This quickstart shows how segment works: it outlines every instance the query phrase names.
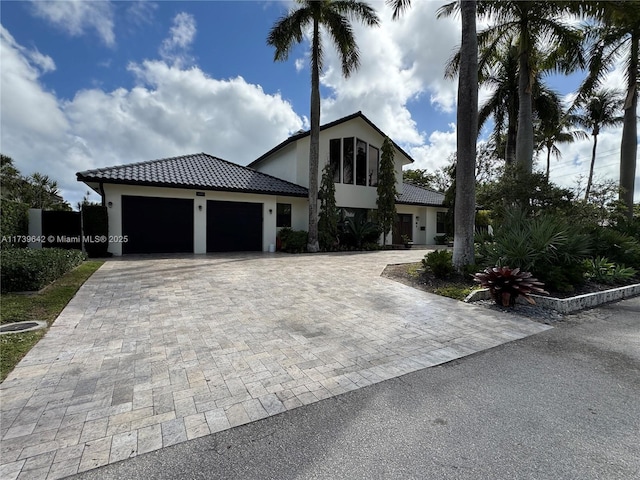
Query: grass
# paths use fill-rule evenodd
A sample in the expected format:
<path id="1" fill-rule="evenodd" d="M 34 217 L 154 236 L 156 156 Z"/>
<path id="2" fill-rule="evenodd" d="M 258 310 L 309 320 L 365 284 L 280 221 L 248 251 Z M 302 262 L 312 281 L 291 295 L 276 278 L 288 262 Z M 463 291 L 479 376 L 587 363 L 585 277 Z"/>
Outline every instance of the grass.
<path id="1" fill-rule="evenodd" d="M 433 290 L 433 293 L 443 296 L 451 298 L 462 301 L 473 291 L 475 287 L 472 287 L 461 285 L 454 284 L 449 286 L 444 287 L 440 287 Z"/>
<path id="2" fill-rule="evenodd" d="M 17 294 L 7 293 L 0 296 L 2 307 L 0 311 L 0 324 L 34 320 L 45 321 L 50 326 L 82 285 L 104 262 L 100 261 L 86 261 L 75 269 L 67 273 L 37 294 Z M 14 367 L 39 340 L 45 334 L 46 330 L 42 329 L 35 331 L 0 335 L 0 382 L 4 380 Z"/>

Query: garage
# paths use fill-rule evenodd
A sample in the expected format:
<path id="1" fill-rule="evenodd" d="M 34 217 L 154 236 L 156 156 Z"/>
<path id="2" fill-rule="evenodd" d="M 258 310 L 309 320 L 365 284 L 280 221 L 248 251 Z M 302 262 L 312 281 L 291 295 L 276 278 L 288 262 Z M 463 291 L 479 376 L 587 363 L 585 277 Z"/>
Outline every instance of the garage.
<path id="1" fill-rule="evenodd" d="M 211 200 L 207 202 L 207 252 L 252 251 L 263 251 L 263 238 L 263 204 L 259 203 L 218 201 Z"/>
<path id="2" fill-rule="evenodd" d="M 192 199 L 186 199 L 140 196 L 130 196 L 122 195 L 122 234 L 128 240 L 122 245 L 124 254 L 149 253 L 194 253 L 194 207 Z"/>

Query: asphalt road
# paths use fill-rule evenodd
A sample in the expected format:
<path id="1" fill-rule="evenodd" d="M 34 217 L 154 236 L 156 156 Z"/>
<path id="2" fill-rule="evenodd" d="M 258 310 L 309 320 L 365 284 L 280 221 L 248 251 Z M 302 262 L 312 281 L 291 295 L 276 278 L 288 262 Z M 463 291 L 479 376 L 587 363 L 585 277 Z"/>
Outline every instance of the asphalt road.
<path id="1" fill-rule="evenodd" d="M 178 445 L 78 475 L 81 479 L 494 479 L 640 479 L 640 297 L 567 317 L 551 330 L 440 366 L 430 368 L 304 407 L 254 423 Z"/>

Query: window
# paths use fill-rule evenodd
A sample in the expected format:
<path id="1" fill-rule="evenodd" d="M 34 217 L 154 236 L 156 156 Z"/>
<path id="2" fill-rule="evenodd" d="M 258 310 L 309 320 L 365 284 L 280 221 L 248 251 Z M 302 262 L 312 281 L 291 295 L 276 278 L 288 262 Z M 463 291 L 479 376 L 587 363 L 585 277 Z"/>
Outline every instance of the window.
<path id="1" fill-rule="evenodd" d="M 357 139 L 356 142 L 356 170 L 355 168 L 356 185 L 366 186 L 367 182 L 367 145 L 364 141 Z"/>
<path id="2" fill-rule="evenodd" d="M 330 139 L 330 167 L 333 172 L 333 179 L 334 183 L 340 183 L 341 149 L 341 139 Z"/>
<path id="3" fill-rule="evenodd" d="M 354 137 L 349 137 L 343 139 L 343 183 L 348 184 L 353 184 L 354 164 Z"/>
<path id="4" fill-rule="evenodd" d="M 379 158 L 379 150 L 375 147 L 369 145 L 369 186 L 377 186 L 378 182 Z"/>
<path id="5" fill-rule="evenodd" d="M 291 227 L 291 204 L 277 203 L 277 227 Z"/>
<path id="6" fill-rule="evenodd" d="M 446 231 L 445 222 L 446 224 L 446 212 L 437 212 L 436 221 L 436 233 L 441 234 L 445 233 Z"/>

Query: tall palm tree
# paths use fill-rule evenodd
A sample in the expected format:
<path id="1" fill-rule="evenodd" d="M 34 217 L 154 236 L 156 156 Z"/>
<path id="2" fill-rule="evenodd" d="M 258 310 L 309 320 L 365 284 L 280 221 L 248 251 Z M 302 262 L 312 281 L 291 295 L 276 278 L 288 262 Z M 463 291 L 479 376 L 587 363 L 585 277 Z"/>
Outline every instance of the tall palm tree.
<path id="1" fill-rule="evenodd" d="M 338 51 L 342 65 L 343 76 L 348 77 L 359 65 L 359 51 L 350 21 L 357 20 L 368 26 L 378 26 L 379 20 L 376 13 L 366 2 L 355 0 L 297 0 L 298 7 L 279 19 L 269 32 L 267 44 L 275 48 L 274 61 L 286 61 L 294 45 L 302 42 L 304 30 L 308 28 L 312 30 L 310 63 L 311 69 L 311 88 L 310 111 L 311 125 L 309 163 L 309 219 L 308 252 L 315 252 L 319 251 L 318 234 L 318 201 L 319 149 L 320 119 L 320 92 L 319 79 L 323 64 L 322 26 L 331 38 Z"/>
<path id="2" fill-rule="evenodd" d="M 640 86 L 640 3 L 617 0 L 613 1 L 581 2 L 577 5 L 582 13 L 596 19 L 597 24 L 587 29 L 587 38 L 593 40 L 588 53 L 588 76 L 581 88 L 581 92 L 587 95 L 602 83 L 606 74 L 610 71 L 618 60 L 624 59 L 626 83 L 626 97 L 624 103 L 624 114 L 620 162 L 620 198 L 626 205 L 629 218 L 633 217 L 633 204 L 637 155 L 637 118 L 638 90 Z"/>
<path id="3" fill-rule="evenodd" d="M 581 32 L 563 21 L 562 17 L 568 10 L 568 2 L 552 2 L 505 0 L 483 0 L 478 3 L 478 17 L 490 20 L 493 24 L 478 34 L 478 43 L 481 51 L 508 48 L 513 45 L 517 47 L 518 69 L 518 115 L 516 143 L 516 162 L 525 173 L 531 173 L 533 165 L 534 139 L 533 118 L 533 94 L 538 71 L 553 70 L 566 74 L 574 71 L 583 64 Z M 454 2 L 442 7 L 444 14 L 449 15 L 459 8 L 458 2 Z M 536 58 L 540 52 L 545 52 L 544 57 Z"/>
<path id="4" fill-rule="evenodd" d="M 601 128 L 619 125 L 623 122 L 623 117 L 619 115 L 623 102 L 619 91 L 608 89 L 603 89 L 596 92 L 592 97 L 585 100 L 581 100 L 578 104 L 582 112 L 575 116 L 576 122 L 582 126 L 590 130 L 593 137 L 593 144 L 590 168 L 585 194 L 585 201 L 588 200 L 592 184 L 598 138 Z"/>
<path id="5" fill-rule="evenodd" d="M 585 139 L 589 137 L 583 130 L 572 130 L 573 124 L 577 123 L 575 115 L 570 112 L 569 109 L 565 110 L 557 93 L 543 86 L 542 90 L 534 100 L 534 108 L 536 113 L 535 132 L 536 150 L 546 149 L 546 178 L 549 179 L 550 167 L 550 160 L 552 155 L 560 159 L 561 153 L 556 145 L 562 143 L 572 143 L 578 139 Z"/>
<path id="6" fill-rule="evenodd" d="M 462 271 L 463 267 L 474 263 L 475 199 L 475 176 L 478 121 L 478 43 L 476 29 L 476 16 L 477 4 L 476 0 L 463 0 L 459 5 L 461 14 L 462 30 L 459 63 L 457 109 L 457 161 L 455 177 L 456 187 L 454 211 L 454 246 L 452 262 L 457 271 Z M 387 0 L 394 10 L 393 16 L 394 20 L 411 5 L 410 0 Z M 447 15 L 446 6 L 438 10 L 438 16 Z"/>

